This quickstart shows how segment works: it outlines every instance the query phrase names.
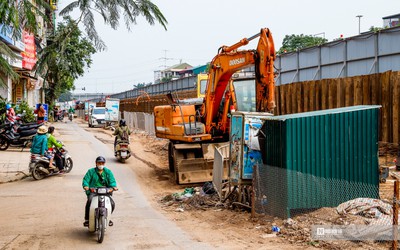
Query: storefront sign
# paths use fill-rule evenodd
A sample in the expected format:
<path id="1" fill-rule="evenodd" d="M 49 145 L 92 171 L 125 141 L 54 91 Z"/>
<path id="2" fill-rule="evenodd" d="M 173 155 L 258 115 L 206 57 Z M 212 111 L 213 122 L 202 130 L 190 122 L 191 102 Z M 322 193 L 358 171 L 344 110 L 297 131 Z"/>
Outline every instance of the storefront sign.
<path id="1" fill-rule="evenodd" d="M 18 68 L 22 68 L 22 58 L 20 54 L 21 53 L 14 52 L 15 56 L 16 57 L 12 59 L 6 55 L 3 55 L 3 58 L 6 59 L 9 64 L 14 67 Z"/>
<path id="2" fill-rule="evenodd" d="M 25 45 L 25 51 L 23 52 L 21 52 L 22 58 L 22 67 L 29 70 L 32 70 L 37 60 L 36 55 L 36 49 L 35 45 L 34 36 L 31 34 L 25 31 L 23 33 L 23 38 Z"/>
<path id="3" fill-rule="evenodd" d="M 14 40 L 12 38 L 12 28 L 10 26 L 6 25 L 0 24 L 0 38 L 4 40 L 6 43 L 10 44 L 14 44 Z"/>
<path id="4" fill-rule="evenodd" d="M 23 86 L 20 84 L 16 86 L 16 93 L 15 91 L 16 98 L 16 102 L 18 103 L 22 102 L 23 98 Z"/>

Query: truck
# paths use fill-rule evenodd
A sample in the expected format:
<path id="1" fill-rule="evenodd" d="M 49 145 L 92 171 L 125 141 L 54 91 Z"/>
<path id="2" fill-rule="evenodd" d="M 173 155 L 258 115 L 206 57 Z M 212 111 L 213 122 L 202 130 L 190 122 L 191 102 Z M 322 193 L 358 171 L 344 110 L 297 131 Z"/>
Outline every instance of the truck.
<path id="1" fill-rule="evenodd" d="M 221 46 L 211 62 L 208 77 L 204 99 L 201 104 L 180 101 L 170 98 L 170 104 L 157 106 L 154 109 L 156 137 L 169 140 L 168 152 L 169 170 L 174 173 L 176 184 L 200 183 L 212 180 L 214 148 L 229 144 L 229 123 L 230 112 L 234 110 L 258 112 L 272 112 L 275 106 L 274 95 L 275 88 L 274 71 L 274 63 L 276 56 L 272 34 L 269 29 L 263 28 L 260 32 L 248 38 L 244 38 L 232 46 Z M 253 65 L 255 70 L 255 76 L 251 78 L 235 78 L 236 73 Z M 237 50 L 245 45 L 259 36 L 257 48 L 252 50 Z"/>

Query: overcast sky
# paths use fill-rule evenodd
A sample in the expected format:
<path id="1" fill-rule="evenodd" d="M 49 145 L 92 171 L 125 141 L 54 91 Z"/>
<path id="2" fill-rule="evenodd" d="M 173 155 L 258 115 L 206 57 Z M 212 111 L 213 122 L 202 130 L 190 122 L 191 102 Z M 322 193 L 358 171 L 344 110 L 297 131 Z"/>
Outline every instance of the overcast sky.
<path id="1" fill-rule="evenodd" d="M 330 41 L 341 36 L 348 37 L 357 35 L 359 30 L 359 19 L 356 15 L 362 15 L 360 22 L 361 32 L 368 31 L 371 26 L 382 27 L 383 23 L 382 17 L 400 13 L 400 0 L 337 0 L 333 1 L 311 0 L 283 0 L 277 1 L 257 0 L 156 0 L 153 1 L 160 9 L 168 21 L 167 32 L 158 24 L 152 26 L 147 23 L 144 18 L 139 18 L 137 24 L 128 32 L 123 21 L 117 31 L 105 26 L 99 18 L 96 24 L 97 31 L 107 45 L 107 50 L 93 55 L 93 63 L 90 69 L 87 69 L 85 75 L 77 80 L 75 93 L 115 93 L 132 89 L 134 84 L 154 82 L 154 71 L 183 62 L 196 66 L 203 65 L 212 60 L 220 46 L 233 44 L 245 37 L 249 37 L 259 32 L 261 28 L 269 28 L 273 34 L 276 51 L 280 48 L 285 35 L 295 34 L 314 35 L 324 37 Z M 59 0 L 59 9 L 63 8 L 71 0 Z M 257 45 L 257 39 L 248 45 L 245 49 L 254 49 Z"/>

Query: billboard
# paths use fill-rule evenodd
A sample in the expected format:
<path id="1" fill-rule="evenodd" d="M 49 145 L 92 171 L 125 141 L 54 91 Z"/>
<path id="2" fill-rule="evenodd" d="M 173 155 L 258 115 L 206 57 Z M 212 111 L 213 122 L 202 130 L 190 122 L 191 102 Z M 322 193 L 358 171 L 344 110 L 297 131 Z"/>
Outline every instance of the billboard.
<path id="1" fill-rule="evenodd" d="M 118 121 L 119 119 L 119 99 L 111 98 L 107 98 L 105 102 L 105 106 L 106 110 L 105 115 L 105 121 Z"/>

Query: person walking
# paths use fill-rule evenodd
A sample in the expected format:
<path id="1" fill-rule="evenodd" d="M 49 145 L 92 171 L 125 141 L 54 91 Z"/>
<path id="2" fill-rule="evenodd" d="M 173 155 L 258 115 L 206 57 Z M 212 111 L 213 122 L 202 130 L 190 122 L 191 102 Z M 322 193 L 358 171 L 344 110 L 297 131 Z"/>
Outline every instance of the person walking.
<path id="1" fill-rule="evenodd" d="M 37 112 L 37 122 L 38 124 L 43 123 L 44 123 L 44 119 L 46 114 L 46 112 L 43 106 L 43 104 L 39 104 L 39 106 L 36 112 Z"/>

